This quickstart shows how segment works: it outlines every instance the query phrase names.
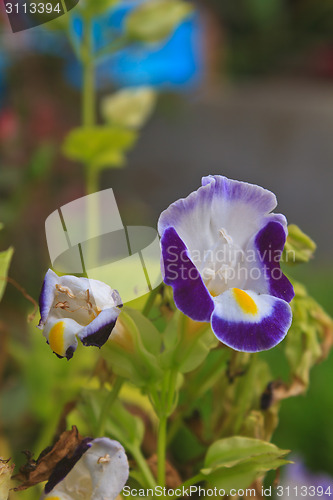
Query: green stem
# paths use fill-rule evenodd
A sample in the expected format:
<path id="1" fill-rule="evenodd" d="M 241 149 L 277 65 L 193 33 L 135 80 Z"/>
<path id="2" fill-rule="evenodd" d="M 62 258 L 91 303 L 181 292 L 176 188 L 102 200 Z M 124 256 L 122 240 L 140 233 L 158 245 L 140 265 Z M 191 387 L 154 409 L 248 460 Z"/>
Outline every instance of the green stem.
<path id="1" fill-rule="evenodd" d="M 160 285 L 150 292 L 147 300 L 142 311 L 142 314 L 147 317 L 150 311 L 154 304 L 155 300 L 163 285 L 162 284 Z"/>
<path id="2" fill-rule="evenodd" d="M 178 375 L 177 371 L 173 370 L 175 371 L 171 371 L 169 381 L 169 390 L 167 400 L 167 409 L 168 415 L 170 415 L 172 411 L 172 407 L 174 402 L 175 392 L 177 380 L 177 375 Z"/>
<path id="3" fill-rule="evenodd" d="M 156 482 L 154 477 L 148 465 L 146 460 L 141 451 L 140 448 L 134 447 L 129 449 L 146 482 L 146 486 L 149 488 L 153 488 L 154 489 L 156 485 Z"/>
<path id="4" fill-rule="evenodd" d="M 157 481 L 158 485 L 163 487 L 165 486 L 166 470 L 166 442 L 167 420 L 167 416 L 163 414 L 160 418 L 158 433 L 157 455 L 158 463 L 158 470 Z"/>
<path id="5" fill-rule="evenodd" d="M 93 37 L 91 21 L 86 19 L 84 27 L 83 52 L 82 56 L 83 74 L 82 114 L 82 122 L 84 127 L 87 128 L 95 126 L 96 121 L 95 106 L 95 67 L 93 49 Z M 98 178 L 99 174 L 98 169 L 93 168 L 88 163 L 85 170 L 86 178 L 86 190 L 87 194 L 98 192 Z"/>
<path id="6" fill-rule="evenodd" d="M 112 389 L 106 399 L 102 408 L 98 424 L 97 431 L 97 436 L 103 436 L 105 432 L 105 428 L 108 416 L 111 408 L 113 404 L 118 396 L 124 381 L 123 377 L 118 377 Z"/>
<path id="7" fill-rule="evenodd" d="M 83 91 L 82 100 L 83 98 L 82 108 L 83 114 L 82 119 L 84 127 L 92 127 L 95 123 L 95 73 L 93 51 L 93 41 L 92 26 L 90 20 L 85 19 L 83 47 L 84 49 L 82 61 L 83 67 Z"/>

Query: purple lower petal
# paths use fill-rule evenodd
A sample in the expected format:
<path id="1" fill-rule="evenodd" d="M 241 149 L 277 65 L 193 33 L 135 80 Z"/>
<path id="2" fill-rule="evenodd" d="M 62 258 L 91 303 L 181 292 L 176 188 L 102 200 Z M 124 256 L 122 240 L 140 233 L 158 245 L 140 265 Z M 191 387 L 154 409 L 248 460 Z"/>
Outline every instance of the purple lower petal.
<path id="1" fill-rule="evenodd" d="M 283 340 L 291 324 L 292 319 L 292 315 L 290 307 L 288 303 L 280 299 L 274 299 L 275 302 L 270 315 L 262 319 L 258 322 L 232 321 L 228 321 L 220 317 L 216 308 L 213 313 L 211 323 L 213 331 L 220 341 L 233 349 L 244 352 L 257 352 L 270 349 Z"/>
<path id="2" fill-rule="evenodd" d="M 214 303 L 212 298 L 203 282 L 199 272 L 188 256 L 187 248 L 173 227 L 169 227 L 164 232 L 161 239 L 162 253 L 162 260 L 164 268 L 164 282 L 173 287 L 174 295 L 174 299 L 177 307 L 185 314 L 194 320 L 199 321 L 209 321 L 214 308 Z"/>
<path id="3" fill-rule="evenodd" d="M 269 283 L 269 293 L 286 301 L 286 302 L 290 302 L 294 296 L 293 286 L 287 278 L 282 272 L 280 266 L 279 257 L 282 253 L 285 244 L 286 236 L 284 227 L 279 222 L 269 222 L 257 235 L 255 241 L 255 245 L 260 254 L 262 263 L 264 264 L 266 278 Z"/>
<path id="4" fill-rule="evenodd" d="M 108 339 L 116 323 L 116 321 L 121 311 L 116 307 L 108 309 L 106 309 L 100 312 L 100 314 L 87 326 L 83 330 L 79 332 L 78 336 L 85 347 L 86 346 L 93 346 L 102 347 Z"/>
<path id="5" fill-rule="evenodd" d="M 59 461 L 54 468 L 51 474 L 45 487 L 45 493 L 47 494 L 51 492 L 57 484 L 61 482 L 73 468 L 82 456 L 91 446 L 92 438 L 85 438 L 77 447 L 71 457 L 66 457 Z"/>
<path id="6" fill-rule="evenodd" d="M 43 283 L 39 299 L 39 306 L 41 318 L 38 326 L 43 327 L 46 321 L 51 307 L 53 303 L 54 297 L 55 284 L 59 281 L 59 277 L 50 269 L 46 273 Z"/>

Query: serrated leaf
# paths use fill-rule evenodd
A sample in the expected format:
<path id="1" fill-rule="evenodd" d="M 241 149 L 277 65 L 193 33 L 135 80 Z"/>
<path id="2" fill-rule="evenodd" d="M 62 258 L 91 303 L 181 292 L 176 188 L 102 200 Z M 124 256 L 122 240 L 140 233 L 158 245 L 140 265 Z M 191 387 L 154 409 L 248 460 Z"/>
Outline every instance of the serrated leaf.
<path id="1" fill-rule="evenodd" d="M 139 88 L 133 88 L 123 89 L 110 96 L 108 96 L 103 99 L 101 107 L 103 116 L 106 121 L 112 124 L 136 129 L 142 126 L 150 116 L 154 107 L 156 100 L 156 93 L 149 87 L 141 87 Z"/>
<path id="2" fill-rule="evenodd" d="M 271 443 L 257 439 L 235 436 L 234 437 L 218 440 L 210 446 L 205 457 L 204 468 L 201 472 L 210 484 L 220 489 L 225 489 L 227 494 L 231 488 L 244 488 L 250 485 L 254 479 L 261 475 L 269 470 L 275 469 L 288 462 L 282 458 L 288 453 L 288 450 L 281 450 Z"/>
<path id="3" fill-rule="evenodd" d="M 162 40 L 169 36 L 175 29 L 193 10 L 190 4 L 181 0 L 151 0 L 142 4 L 128 15 L 125 24 L 125 32 L 128 38 L 133 40 L 145 42 L 157 42 Z"/>
<path id="4" fill-rule="evenodd" d="M 136 132 L 117 127 L 109 127 L 97 126 L 86 128 L 81 127 L 73 130 L 69 133 L 64 142 L 62 149 L 65 156 L 70 159 L 80 161 L 91 167 L 117 166 L 121 166 L 124 158 L 124 154 L 134 143 L 137 137 Z"/>
<path id="5" fill-rule="evenodd" d="M 255 457 L 262 459 L 279 458 L 287 454 L 289 450 L 281 450 L 271 443 L 257 439 L 238 436 L 234 436 L 229 438 L 218 440 L 209 447 L 205 459 L 205 468 L 206 472 L 211 469 L 223 467 L 229 468 L 246 461 L 250 460 Z"/>

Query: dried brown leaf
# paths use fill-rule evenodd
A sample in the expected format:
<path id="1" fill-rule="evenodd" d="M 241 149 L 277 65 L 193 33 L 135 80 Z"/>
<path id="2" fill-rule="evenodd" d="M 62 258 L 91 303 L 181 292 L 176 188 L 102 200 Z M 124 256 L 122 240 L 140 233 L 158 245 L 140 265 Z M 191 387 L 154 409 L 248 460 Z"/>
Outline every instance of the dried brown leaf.
<path id="1" fill-rule="evenodd" d="M 30 459 L 27 464 L 21 467 L 19 473 L 14 476 L 15 479 L 22 482 L 22 484 L 14 489 L 16 491 L 24 490 L 41 482 L 47 481 L 58 462 L 66 457 L 70 459 L 82 439 L 75 425 L 71 430 L 63 432 L 53 446 L 53 447 L 48 448 L 41 453 L 37 461 L 32 460 Z"/>
<path id="2" fill-rule="evenodd" d="M 261 400 L 261 409 L 266 410 L 275 404 L 281 401 L 290 397 L 294 397 L 302 394 L 306 391 L 307 387 L 305 383 L 300 379 L 295 376 L 290 384 L 287 384 L 281 381 L 276 381 L 270 382 L 262 395 Z"/>

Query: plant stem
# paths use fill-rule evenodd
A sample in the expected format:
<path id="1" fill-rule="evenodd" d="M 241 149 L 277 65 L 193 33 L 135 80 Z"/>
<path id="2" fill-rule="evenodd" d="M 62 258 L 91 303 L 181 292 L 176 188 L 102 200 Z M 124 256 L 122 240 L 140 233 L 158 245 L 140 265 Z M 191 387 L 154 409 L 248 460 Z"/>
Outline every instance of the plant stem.
<path id="1" fill-rule="evenodd" d="M 95 126 L 96 122 L 95 104 L 95 66 L 93 50 L 93 35 L 91 21 L 86 18 L 84 28 L 83 51 L 82 55 L 83 75 L 82 113 L 82 122 L 84 127 L 87 128 Z M 87 194 L 98 192 L 98 169 L 93 168 L 88 164 L 85 169 L 86 177 L 86 190 Z"/>
<path id="2" fill-rule="evenodd" d="M 84 48 L 82 61 L 83 67 L 83 97 L 82 110 L 83 114 L 82 119 L 84 127 L 92 127 L 95 123 L 95 77 L 93 51 L 93 38 L 91 21 L 86 18 L 85 21 L 83 46 Z"/>
<path id="3" fill-rule="evenodd" d="M 158 461 L 158 472 L 157 481 L 158 485 L 164 487 L 165 485 L 165 476 L 166 476 L 165 472 L 166 464 L 166 440 L 167 420 L 167 416 L 163 414 L 160 418 L 158 433 L 157 457 Z"/>
<path id="4" fill-rule="evenodd" d="M 149 488 L 153 488 L 154 489 L 156 485 L 156 482 L 154 477 L 148 465 L 146 460 L 141 451 L 139 447 L 134 447 L 129 449 L 146 482 L 146 486 Z"/>
<path id="5" fill-rule="evenodd" d="M 109 414 L 111 408 L 119 393 L 124 382 L 124 379 L 121 377 L 117 377 L 116 381 L 112 389 L 107 397 L 104 402 L 101 412 L 98 424 L 97 436 L 103 436 L 105 432 L 106 421 Z"/>
<path id="6" fill-rule="evenodd" d="M 155 289 L 150 292 L 147 300 L 142 311 L 142 314 L 147 317 L 148 316 L 150 311 L 154 304 L 155 300 L 163 285 L 162 284 L 158 286 Z"/>

